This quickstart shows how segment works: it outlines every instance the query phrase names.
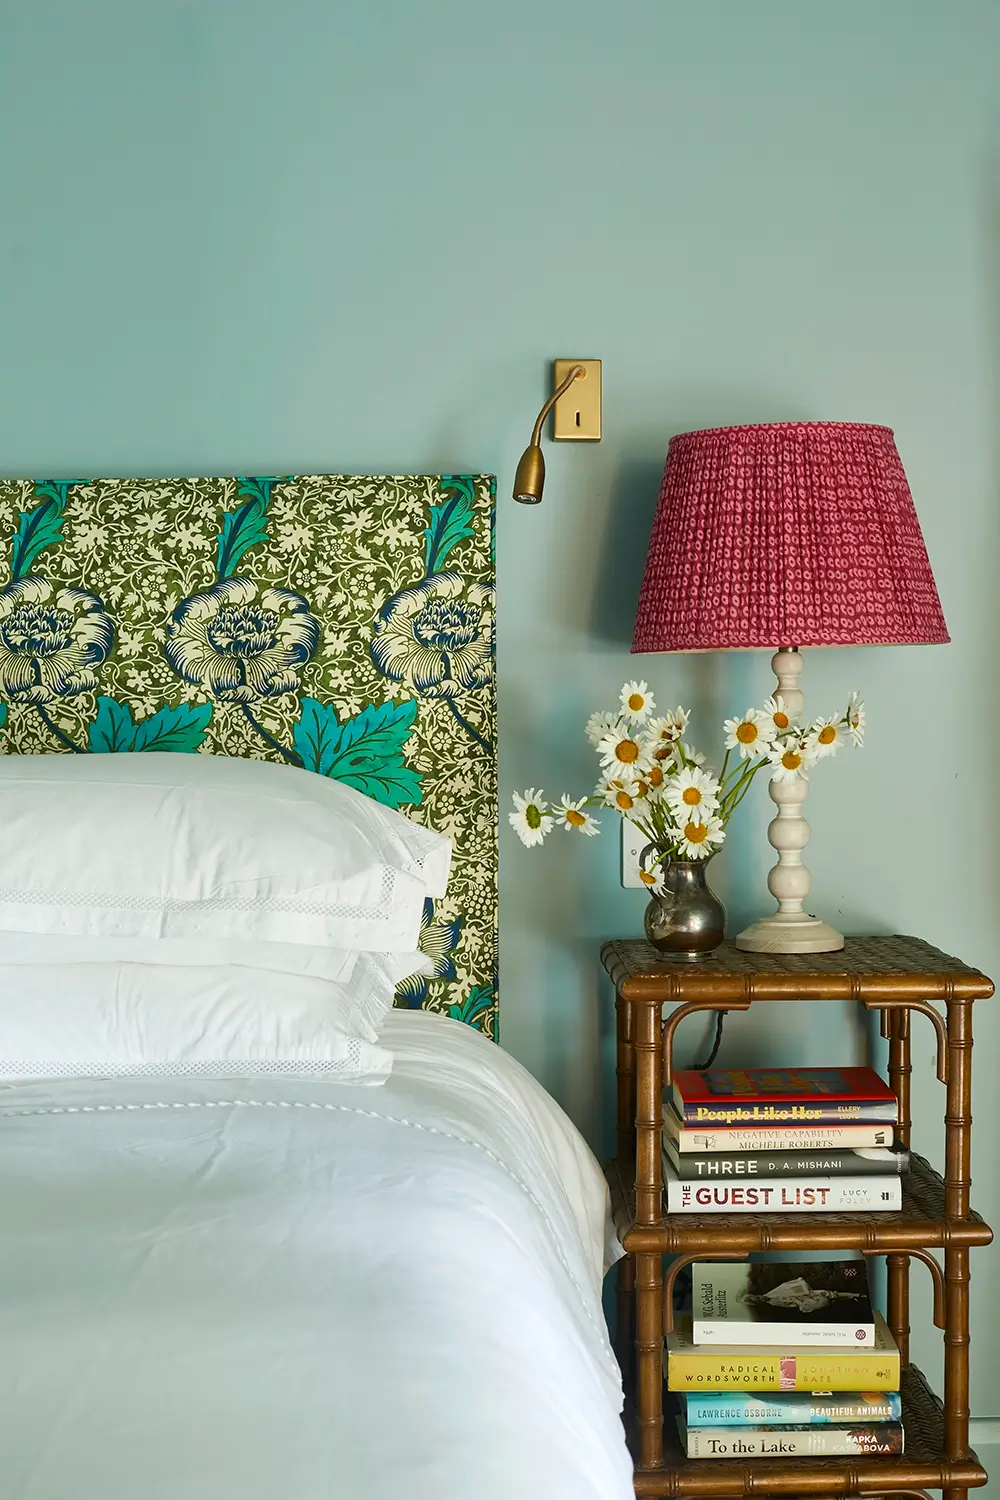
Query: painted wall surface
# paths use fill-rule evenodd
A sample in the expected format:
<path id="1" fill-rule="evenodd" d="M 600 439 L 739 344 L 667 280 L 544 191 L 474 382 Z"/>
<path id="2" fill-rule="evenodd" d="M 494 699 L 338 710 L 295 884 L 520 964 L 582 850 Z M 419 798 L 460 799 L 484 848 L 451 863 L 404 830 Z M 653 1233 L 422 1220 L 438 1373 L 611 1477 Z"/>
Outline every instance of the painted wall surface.
<path id="1" fill-rule="evenodd" d="M 586 789 L 594 768 L 581 723 L 636 670 L 663 701 L 695 707 L 698 739 L 770 689 L 766 655 L 629 659 L 628 647 L 643 553 L 669 435 L 698 425 L 831 417 L 891 424 L 909 474 L 955 644 L 948 648 L 814 653 L 805 685 L 813 708 L 839 704 L 855 685 L 870 703 L 867 749 L 822 770 L 810 800 L 815 907 L 850 931 L 915 932 L 1000 974 L 997 606 L 1000 332 L 997 248 L 1000 14 L 996 1 L 739 0 L 353 0 L 6 0 L 0 7 L 0 468 L 8 474 L 496 470 L 504 496 L 557 355 L 604 358 L 606 436 L 599 446 L 549 446 L 546 503 L 535 511 L 501 503 L 499 528 L 502 785 Z M 503 828 L 503 1038 L 598 1142 L 612 1085 L 609 994 L 596 975 L 600 940 L 639 931 L 643 897 L 619 889 L 616 834 L 524 852 Z M 733 1022 L 723 1059 L 813 1062 L 856 1054 L 865 1037 L 842 1007 L 802 1008 Z M 975 1169 L 981 1210 L 1000 1218 L 997 1089 L 1000 1028 L 988 1003 L 978 1017 Z M 717 870 L 735 925 L 762 909 L 768 803 L 762 786 Z M 974 1411 L 1000 1416 L 1000 1358 L 993 1340 L 974 1340 Z M 1000 1298 L 1000 1255 L 976 1255 L 973 1304 L 981 1324 Z M 918 1143 L 937 1157 L 938 1086 L 920 1084 Z M 917 1025 L 916 1067 L 929 1075 L 930 1037 Z M 922 1336 L 917 1346 L 933 1371 L 938 1353 Z"/>

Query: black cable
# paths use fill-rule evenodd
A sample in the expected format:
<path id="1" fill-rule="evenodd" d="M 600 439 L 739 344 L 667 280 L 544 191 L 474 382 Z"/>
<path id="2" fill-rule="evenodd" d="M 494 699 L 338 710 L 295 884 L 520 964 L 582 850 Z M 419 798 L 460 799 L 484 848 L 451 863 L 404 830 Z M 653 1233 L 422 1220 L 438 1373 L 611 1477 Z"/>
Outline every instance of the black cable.
<path id="1" fill-rule="evenodd" d="M 695 1071 L 703 1071 L 711 1068 L 718 1054 L 722 1040 L 725 1012 L 721 1010 L 717 1014 L 714 1042 L 708 1058 L 704 1062 L 693 1064 Z"/>

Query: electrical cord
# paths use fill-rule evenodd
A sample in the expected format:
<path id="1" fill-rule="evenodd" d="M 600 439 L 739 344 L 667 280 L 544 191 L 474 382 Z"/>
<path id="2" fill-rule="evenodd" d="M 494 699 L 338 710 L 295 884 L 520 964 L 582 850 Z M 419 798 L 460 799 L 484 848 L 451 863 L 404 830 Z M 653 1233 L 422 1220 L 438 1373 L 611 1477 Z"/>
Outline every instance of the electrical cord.
<path id="1" fill-rule="evenodd" d="M 714 1041 L 710 1052 L 706 1060 L 693 1065 L 695 1071 L 703 1071 L 711 1068 L 718 1054 L 722 1041 L 725 1011 L 717 1011 Z"/>

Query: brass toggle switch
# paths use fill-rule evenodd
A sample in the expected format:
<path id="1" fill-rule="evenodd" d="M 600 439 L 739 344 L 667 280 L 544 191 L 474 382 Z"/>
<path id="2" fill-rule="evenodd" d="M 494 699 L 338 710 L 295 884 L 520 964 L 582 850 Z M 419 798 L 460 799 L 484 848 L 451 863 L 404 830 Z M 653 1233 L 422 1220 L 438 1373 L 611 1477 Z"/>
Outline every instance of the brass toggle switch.
<path id="1" fill-rule="evenodd" d="M 566 392 L 556 401 L 553 411 L 553 438 L 559 440 L 582 441 L 597 441 L 601 439 L 602 411 L 602 362 L 598 360 L 556 359 L 554 363 L 554 389 L 565 379 L 574 365 L 582 366 L 586 373 L 573 381 Z"/>

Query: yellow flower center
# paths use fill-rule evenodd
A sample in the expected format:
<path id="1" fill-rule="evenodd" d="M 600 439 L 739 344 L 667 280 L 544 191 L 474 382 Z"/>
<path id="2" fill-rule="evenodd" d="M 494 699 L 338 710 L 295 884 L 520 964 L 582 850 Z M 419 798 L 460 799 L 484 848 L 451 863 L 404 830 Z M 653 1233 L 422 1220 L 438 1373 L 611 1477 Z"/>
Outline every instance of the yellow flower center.
<path id="1" fill-rule="evenodd" d="M 826 725 L 819 733 L 817 737 L 819 743 L 825 745 L 832 743 L 836 738 L 836 726 Z"/>
<path id="2" fill-rule="evenodd" d="M 662 761 L 670 757 L 672 752 L 670 745 L 665 745 L 654 752 L 654 758 L 658 761 Z"/>
<path id="3" fill-rule="evenodd" d="M 744 744 L 753 744 L 759 736 L 759 731 L 755 722 L 751 721 L 744 721 L 737 727 L 736 734 L 736 738 L 739 743 Z"/>
<path id="4" fill-rule="evenodd" d="M 688 822 L 685 826 L 684 831 L 685 837 L 689 843 L 695 844 L 699 844 L 707 838 L 708 830 L 707 825 L 700 823 Z"/>
<path id="5" fill-rule="evenodd" d="M 632 693 L 628 699 L 628 706 L 631 712 L 639 712 L 643 708 L 645 701 L 644 696 L 638 693 Z"/>
<path id="6" fill-rule="evenodd" d="M 616 745 L 616 757 L 622 764 L 630 764 L 635 762 L 639 755 L 639 747 L 636 741 L 625 738 Z"/>
<path id="7" fill-rule="evenodd" d="M 702 795 L 699 789 L 694 786 L 687 786 L 682 794 L 682 801 L 689 806 L 696 806 L 700 804 L 702 800 Z"/>
<path id="8" fill-rule="evenodd" d="M 640 779 L 637 784 L 637 788 L 639 797 L 643 798 L 647 796 L 649 791 L 649 786 L 644 780 Z"/>
<path id="9" fill-rule="evenodd" d="M 642 882 L 648 886 L 652 886 L 656 884 L 656 876 L 644 870 L 639 870 L 639 877 Z"/>
<path id="10" fill-rule="evenodd" d="M 585 816 L 575 809 L 570 808 L 565 811 L 565 821 L 575 827 L 582 827 L 586 825 L 586 820 Z"/>
<path id="11" fill-rule="evenodd" d="M 650 770 L 648 779 L 650 787 L 657 788 L 662 785 L 664 778 L 663 771 L 659 765 L 654 765 Z"/>
<path id="12" fill-rule="evenodd" d="M 773 724 L 780 730 L 784 730 L 788 728 L 790 723 L 789 716 L 780 710 L 773 713 Z"/>
<path id="13" fill-rule="evenodd" d="M 799 769 L 802 763 L 802 757 L 800 753 L 793 750 L 787 750 L 782 754 L 781 763 L 784 768 L 790 770 L 795 770 Z"/>
<path id="14" fill-rule="evenodd" d="M 624 811 L 630 810 L 634 804 L 633 798 L 628 793 L 623 790 L 619 790 L 615 796 L 615 801 L 618 808 Z"/>

